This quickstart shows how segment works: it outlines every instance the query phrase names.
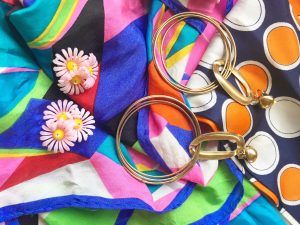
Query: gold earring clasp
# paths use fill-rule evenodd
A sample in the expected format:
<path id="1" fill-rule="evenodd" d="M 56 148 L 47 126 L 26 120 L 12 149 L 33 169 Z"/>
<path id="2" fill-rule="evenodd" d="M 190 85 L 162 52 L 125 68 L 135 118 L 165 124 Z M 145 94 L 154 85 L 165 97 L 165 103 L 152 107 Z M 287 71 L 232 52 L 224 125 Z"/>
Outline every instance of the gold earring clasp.
<path id="1" fill-rule="evenodd" d="M 198 155 L 198 160 L 221 160 L 230 158 L 236 156 L 240 159 L 244 159 L 251 163 L 255 161 L 257 157 L 257 153 L 255 149 L 250 146 L 245 146 L 245 142 L 244 138 L 240 135 L 234 133 L 224 132 L 212 132 L 210 133 L 202 134 L 194 139 L 191 143 L 189 147 L 189 150 L 192 155 L 195 155 L 197 148 L 199 152 Z M 200 148 L 202 143 L 204 142 L 211 141 L 223 141 L 226 140 L 236 142 L 237 148 L 231 151 L 207 151 L 199 150 L 198 148 Z"/>
<path id="2" fill-rule="evenodd" d="M 222 87 L 234 100 L 243 105 L 254 105 L 259 103 L 262 108 L 267 108 L 271 107 L 274 103 L 275 102 L 273 97 L 264 93 L 263 92 L 261 96 L 255 95 L 251 88 L 247 82 L 235 68 L 231 68 L 231 73 L 245 89 L 246 93 L 244 94 L 235 87 L 226 79 L 221 75 L 220 70 L 223 66 L 225 61 L 221 60 L 216 60 L 213 64 L 213 71 L 216 78 L 219 83 Z"/>

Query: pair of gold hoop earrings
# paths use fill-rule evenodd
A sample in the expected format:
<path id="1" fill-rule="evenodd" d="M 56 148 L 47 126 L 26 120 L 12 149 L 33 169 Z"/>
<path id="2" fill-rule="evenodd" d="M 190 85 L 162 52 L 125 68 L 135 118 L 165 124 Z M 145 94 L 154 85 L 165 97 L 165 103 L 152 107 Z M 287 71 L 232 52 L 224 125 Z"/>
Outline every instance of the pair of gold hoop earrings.
<path id="1" fill-rule="evenodd" d="M 222 132 L 214 132 L 202 134 L 200 128 L 197 118 L 194 114 L 185 104 L 174 98 L 162 95 L 151 95 L 143 98 L 133 103 L 125 112 L 119 123 L 116 134 L 116 147 L 118 156 L 122 164 L 129 173 L 138 180 L 150 184 L 163 184 L 173 182 L 182 178 L 195 166 L 198 160 L 220 160 L 230 158 L 236 156 L 240 159 L 244 159 L 251 163 L 255 161 L 257 157 L 256 151 L 250 146 L 245 146 L 244 138 L 240 135 L 234 133 Z M 175 15 L 164 22 L 157 30 L 153 38 L 153 59 L 156 67 L 163 80 L 175 89 L 183 93 L 195 95 L 207 93 L 215 89 L 220 85 L 234 100 L 244 105 L 260 103 L 261 107 L 266 108 L 270 107 L 274 102 L 273 98 L 264 94 L 260 96 L 254 93 L 244 78 L 234 68 L 236 61 L 236 46 L 233 38 L 230 32 L 224 24 L 209 16 L 195 12 L 184 12 Z M 191 124 L 193 129 L 194 139 L 189 146 L 189 151 L 191 155 L 190 161 L 181 168 L 176 171 L 169 174 L 157 176 L 144 173 L 138 170 L 132 165 L 128 161 L 124 155 L 121 146 L 121 140 L 122 132 L 126 123 L 130 117 L 144 107 L 152 104 L 165 104 L 174 107 L 184 114 Z M 173 26 L 188 18 L 197 18 L 213 24 L 221 36 L 225 50 L 224 58 L 214 62 L 213 69 L 216 80 L 207 86 L 202 88 L 192 89 L 171 81 L 170 76 L 167 71 L 166 64 L 163 58 L 163 51 L 162 47 L 167 34 Z M 236 143 L 236 149 L 231 151 L 202 151 L 201 146 L 203 142 L 212 141 L 223 141 L 230 141 Z M 227 79 L 232 73 L 247 91 L 245 95 L 238 91 Z M 156 54 L 156 49 L 159 49 L 159 55 Z M 161 39 L 161 33 L 166 30 Z M 160 60 L 161 64 L 157 61 Z"/>

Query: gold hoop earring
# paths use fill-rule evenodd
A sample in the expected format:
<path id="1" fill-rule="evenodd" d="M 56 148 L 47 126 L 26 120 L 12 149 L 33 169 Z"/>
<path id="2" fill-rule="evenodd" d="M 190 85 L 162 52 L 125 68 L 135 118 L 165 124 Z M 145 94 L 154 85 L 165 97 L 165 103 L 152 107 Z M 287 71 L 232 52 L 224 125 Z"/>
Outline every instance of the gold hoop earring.
<path id="1" fill-rule="evenodd" d="M 136 179 L 149 184 L 161 184 L 173 182 L 182 178 L 195 166 L 198 160 L 216 160 L 230 158 L 236 156 L 239 158 L 248 160 L 250 163 L 256 159 L 256 151 L 247 145 L 245 148 L 245 142 L 242 136 L 233 133 L 219 132 L 214 132 L 206 134 L 201 134 L 200 127 L 196 117 L 192 111 L 190 111 L 188 107 L 177 99 L 168 96 L 160 95 L 154 95 L 152 96 L 148 96 L 136 101 L 126 110 L 121 119 L 116 132 L 116 148 L 119 159 L 129 174 L 131 174 Z M 190 161 L 178 170 L 170 174 L 158 176 L 146 174 L 136 169 L 128 162 L 121 149 L 121 140 L 122 132 L 126 123 L 130 117 L 144 107 L 154 104 L 160 104 L 158 103 L 169 105 L 176 108 L 188 118 L 193 128 L 194 139 L 189 146 L 189 150 L 191 154 Z M 201 151 L 200 147 L 203 142 L 210 141 L 214 141 L 217 140 L 226 140 L 235 141 L 237 144 L 237 148 L 232 151 Z"/>
<path id="2" fill-rule="evenodd" d="M 152 42 L 153 50 L 152 48 L 153 56 L 153 60 L 157 70 L 161 76 L 164 80 L 166 82 L 175 89 L 181 92 L 194 95 L 207 93 L 213 90 L 218 87 L 218 83 L 215 81 L 205 87 L 194 89 L 189 88 L 178 83 L 173 82 L 169 79 L 170 75 L 167 71 L 166 65 L 163 59 L 163 48 L 162 48 L 166 35 L 170 29 L 178 23 L 188 18 L 196 18 L 204 20 L 212 24 L 219 32 L 223 42 L 225 48 L 224 65 L 220 75 L 227 79 L 230 75 L 231 68 L 235 65 L 236 59 L 236 47 L 232 36 L 227 27 L 212 17 L 200 13 L 194 12 L 184 12 L 182 13 L 176 14 L 164 22 L 158 29 L 154 35 Z M 162 38 L 160 46 L 159 46 L 159 39 L 163 30 L 167 28 L 167 29 Z M 156 49 L 159 49 L 159 54 L 162 66 L 159 64 L 156 52 Z"/>

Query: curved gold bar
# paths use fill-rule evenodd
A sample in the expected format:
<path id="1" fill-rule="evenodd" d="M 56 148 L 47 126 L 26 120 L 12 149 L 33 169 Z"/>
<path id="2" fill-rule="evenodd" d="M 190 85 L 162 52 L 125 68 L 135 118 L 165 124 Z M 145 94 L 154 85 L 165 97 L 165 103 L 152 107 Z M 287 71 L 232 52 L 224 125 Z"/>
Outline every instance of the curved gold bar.
<path id="1" fill-rule="evenodd" d="M 235 77 L 245 89 L 246 91 L 246 95 L 245 95 L 235 87 L 226 79 L 225 80 L 221 74 L 220 75 L 220 70 L 223 66 L 224 65 L 224 61 L 222 60 L 218 60 L 213 63 L 213 71 L 216 78 L 218 82 L 222 87 L 234 100 L 243 105 L 256 104 L 258 103 L 258 100 L 256 99 L 254 94 L 249 85 L 246 81 L 239 73 L 236 69 L 232 68 L 231 70 L 231 74 L 235 76 Z"/>
<path id="2" fill-rule="evenodd" d="M 251 88 L 247 82 L 235 68 L 231 68 L 231 74 L 235 76 L 235 77 L 244 88 L 246 92 L 245 94 L 240 91 L 235 87 L 226 79 L 221 75 L 220 70 L 224 65 L 224 60 L 220 59 L 222 60 L 216 60 L 213 64 L 213 71 L 217 81 L 222 87 L 234 100 L 243 105 L 250 105 L 248 104 L 254 105 L 259 103 L 261 107 L 265 109 L 271 107 L 275 102 L 274 98 L 271 96 L 264 93 L 263 92 L 261 96 L 259 96 L 253 92 Z"/>
<path id="3" fill-rule="evenodd" d="M 196 154 L 196 150 L 198 150 L 198 160 L 221 160 L 230 158 L 236 156 L 240 159 L 244 159 L 251 163 L 255 161 L 257 157 L 257 153 L 253 148 L 249 146 L 245 146 L 245 142 L 244 138 L 240 135 L 234 133 L 224 132 L 212 132 L 210 133 L 202 134 L 194 139 L 191 143 L 189 147 L 189 150 L 192 155 Z M 204 151 L 197 149 L 200 148 L 202 143 L 204 142 L 211 141 L 221 141 L 223 140 L 232 141 L 236 143 L 237 145 L 236 149 L 235 149 L 231 151 Z"/>

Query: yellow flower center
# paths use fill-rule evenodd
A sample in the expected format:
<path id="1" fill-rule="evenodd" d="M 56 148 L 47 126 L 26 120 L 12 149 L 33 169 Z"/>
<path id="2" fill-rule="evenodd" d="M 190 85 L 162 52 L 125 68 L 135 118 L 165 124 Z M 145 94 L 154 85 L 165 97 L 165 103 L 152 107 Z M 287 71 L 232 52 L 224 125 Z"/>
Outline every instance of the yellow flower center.
<path id="1" fill-rule="evenodd" d="M 58 141 L 63 139 L 65 135 L 64 131 L 60 129 L 56 129 L 52 134 L 52 135 L 55 140 L 59 140 Z"/>
<path id="2" fill-rule="evenodd" d="M 79 118 L 75 118 L 74 120 L 75 124 L 74 129 L 80 129 L 82 127 L 83 121 Z"/>
<path id="3" fill-rule="evenodd" d="M 80 75 L 76 75 L 71 79 L 71 83 L 75 85 L 77 85 L 81 84 L 82 80 L 81 76 Z"/>
<path id="4" fill-rule="evenodd" d="M 77 63 L 71 60 L 69 61 L 67 61 L 67 69 L 70 71 L 74 71 L 72 70 L 78 69 L 78 67 Z"/>
<path id="5" fill-rule="evenodd" d="M 88 68 L 88 71 L 91 73 L 89 74 L 93 74 L 93 69 L 90 65 Z"/>
<path id="6" fill-rule="evenodd" d="M 67 114 L 65 112 L 61 112 L 63 113 L 60 113 L 56 116 L 58 120 L 67 120 L 68 118 Z"/>

